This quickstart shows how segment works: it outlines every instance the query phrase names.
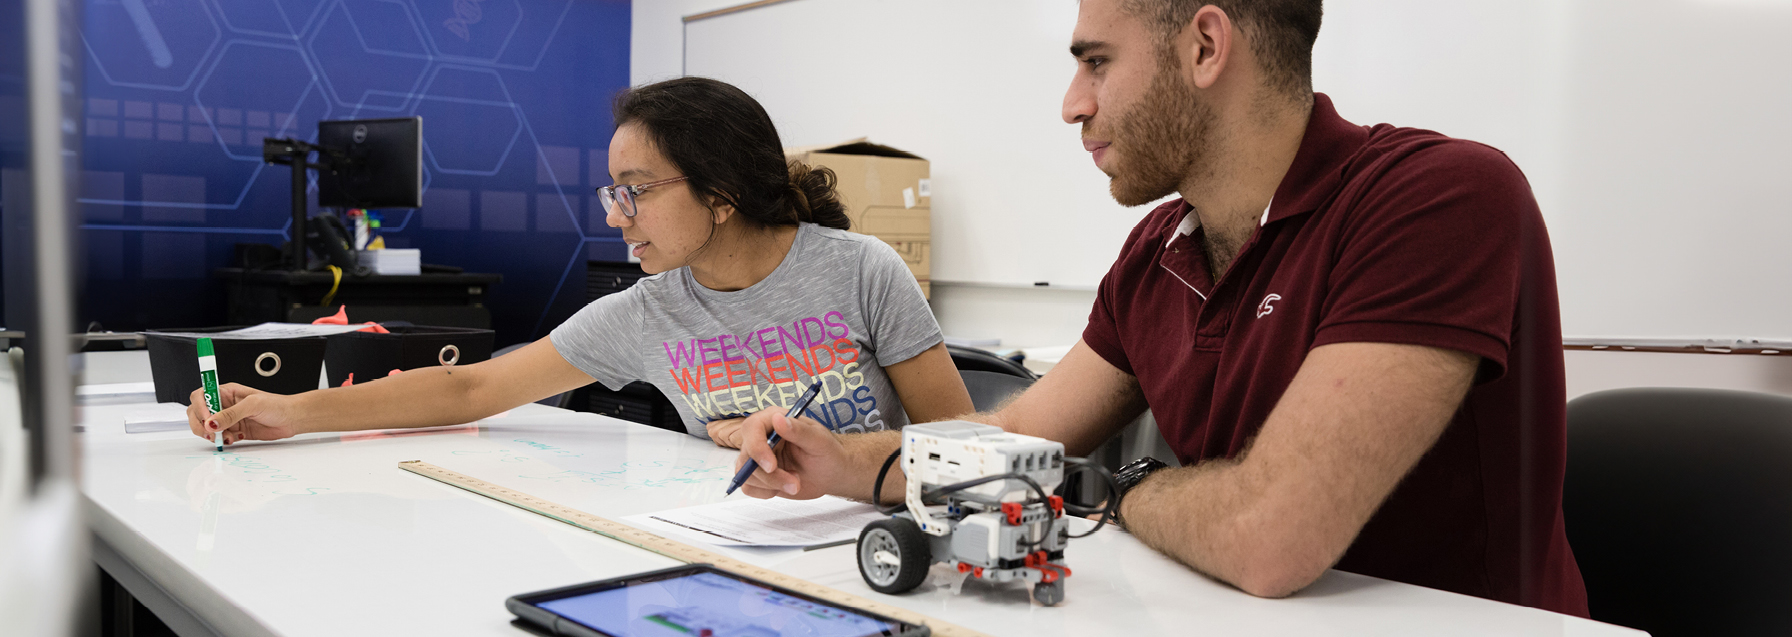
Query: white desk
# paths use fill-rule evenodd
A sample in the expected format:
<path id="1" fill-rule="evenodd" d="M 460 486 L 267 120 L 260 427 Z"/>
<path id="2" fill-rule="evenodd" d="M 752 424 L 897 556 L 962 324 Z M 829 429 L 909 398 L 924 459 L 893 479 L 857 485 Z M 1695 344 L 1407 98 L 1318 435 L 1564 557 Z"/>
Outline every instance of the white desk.
<path id="1" fill-rule="evenodd" d="M 671 560 L 402 471 L 398 461 L 421 460 L 609 518 L 720 500 L 734 454 L 693 438 L 627 422 L 533 405 L 470 426 L 398 433 L 303 436 L 282 442 L 236 444 L 216 459 L 207 442 L 183 432 L 123 434 L 122 419 L 132 404 L 85 407 L 83 489 L 97 540 L 96 561 L 177 630 L 188 635 L 519 635 L 502 603 L 510 595 L 675 565 Z M 1257 599 L 1189 571 L 1115 530 L 1070 544 L 1067 599 L 1056 608 L 1034 605 L 1023 587 L 967 581 L 959 592 L 931 583 L 906 596 L 883 596 L 870 591 L 857 575 L 852 546 L 815 551 L 721 551 L 849 592 L 902 606 L 995 635 L 1077 635 L 1180 633 L 1272 635 L 1635 635 L 1640 633 L 1584 620 L 1336 571 L 1289 600 Z"/>

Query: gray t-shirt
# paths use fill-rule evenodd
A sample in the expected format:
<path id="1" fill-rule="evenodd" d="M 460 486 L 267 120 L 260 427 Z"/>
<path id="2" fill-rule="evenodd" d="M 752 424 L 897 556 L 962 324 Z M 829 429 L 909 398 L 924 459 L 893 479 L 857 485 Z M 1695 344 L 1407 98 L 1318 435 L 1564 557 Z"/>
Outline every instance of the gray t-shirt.
<path id="1" fill-rule="evenodd" d="M 817 379 L 824 387 L 805 414 L 844 433 L 902 428 L 909 420 L 882 366 L 903 362 L 942 342 L 941 332 L 916 281 L 894 250 L 877 238 L 804 223 L 783 262 L 767 278 L 741 291 L 723 292 L 703 287 L 686 267 L 645 278 L 627 290 L 592 302 L 550 333 L 551 342 L 565 359 L 612 390 L 639 379 L 657 386 L 678 409 L 689 433 L 707 439 L 706 423 L 772 408 L 784 411 Z"/>

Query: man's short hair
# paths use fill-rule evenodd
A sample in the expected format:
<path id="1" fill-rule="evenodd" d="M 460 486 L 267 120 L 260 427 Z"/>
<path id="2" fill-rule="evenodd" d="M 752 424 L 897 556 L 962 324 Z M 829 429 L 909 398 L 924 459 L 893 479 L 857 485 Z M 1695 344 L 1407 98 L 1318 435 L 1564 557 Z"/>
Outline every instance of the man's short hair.
<path id="1" fill-rule="evenodd" d="M 1248 43 L 1260 61 L 1270 86 L 1292 95 L 1304 95 L 1311 92 L 1311 53 L 1321 25 L 1322 0 L 1125 0 L 1127 9 L 1145 21 L 1157 37 L 1161 48 L 1167 49 L 1177 36 L 1192 20 L 1199 9 L 1207 5 L 1214 5 L 1226 13 L 1246 35 Z"/>

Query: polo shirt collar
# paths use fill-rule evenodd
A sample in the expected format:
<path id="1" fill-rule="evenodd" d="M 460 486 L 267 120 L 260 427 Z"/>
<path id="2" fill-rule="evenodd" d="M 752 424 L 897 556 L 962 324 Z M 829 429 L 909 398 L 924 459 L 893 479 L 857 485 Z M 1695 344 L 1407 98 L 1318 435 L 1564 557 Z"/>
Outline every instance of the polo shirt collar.
<path id="1" fill-rule="evenodd" d="M 1182 219 L 1165 244 L 1166 248 L 1178 238 L 1190 235 L 1201 226 L 1199 217 L 1195 215 L 1192 207 L 1184 201 L 1180 205 L 1184 210 Z M 1274 199 L 1267 205 L 1260 219 L 1260 227 L 1264 225 L 1269 221 L 1270 213 L 1274 203 Z"/>
<path id="2" fill-rule="evenodd" d="M 1368 130 L 1344 120 L 1336 111 L 1329 97 L 1322 93 L 1314 93 L 1314 100 L 1308 125 L 1295 158 L 1273 196 L 1271 205 L 1260 225 L 1314 211 L 1340 187 L 1345 166 L 1367 140 Z"/>
<path id="3" fill-rule="evenodd" d="M 1295 158 L 1260 219 L 1259 226 L 1316 210 L 1341 185 L 1344 166 L 1368 139 L 1368 130 L 1344 120 L 1336 111 L 1328 95 L 1316 92 L 1308 124 Z M 1192 234 L 1201 224 L 1186 200 L 1180 203 L 1183 213 L 1180 222 L 1165 243 L 1166 248 L 1180 237 Z"/>

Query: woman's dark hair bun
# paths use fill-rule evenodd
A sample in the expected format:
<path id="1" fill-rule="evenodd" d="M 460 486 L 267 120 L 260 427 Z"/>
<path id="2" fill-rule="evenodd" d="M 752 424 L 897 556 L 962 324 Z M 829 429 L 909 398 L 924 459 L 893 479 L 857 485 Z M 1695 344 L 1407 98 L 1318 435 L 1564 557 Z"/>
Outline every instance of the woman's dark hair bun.
<path id="1" fill-rule="evenodd" d="M 836 190 L 837 175 L 829 168 L 811 166 L 800 161 L 792 161 L 789 165 L 789 184 L 791 207 L 795 212 L 799 221 L 813 223 L 831 228 L 846 230 L 850 228 L 850 220 Z"/>
<path id="2" fill-rule="evenodd" d="M 838 229 L 847 229 L 849 221 L 834 189 L 836 178 L 831 170 L 786 162 L 773 121 L 758 102 L 737 87 L 710 78 L 686 77 L 631 88 L 618 95 L 612 110 L 616 127 L 632 124 L 642 125 L 654 144 L 687 179 L 691 190 L 702 199 L 711 199 L 731 205 L 740 216 L 761 227 L 788 226 L 807 221 Z"/>

